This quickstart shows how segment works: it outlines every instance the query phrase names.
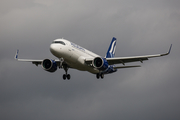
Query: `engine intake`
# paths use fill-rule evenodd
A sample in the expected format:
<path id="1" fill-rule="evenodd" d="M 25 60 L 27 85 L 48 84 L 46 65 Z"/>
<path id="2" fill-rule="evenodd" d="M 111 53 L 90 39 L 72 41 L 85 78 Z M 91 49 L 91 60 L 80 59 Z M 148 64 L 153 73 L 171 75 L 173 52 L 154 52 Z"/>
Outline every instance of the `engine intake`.
<path id="1" fill-rule="evenodd" d="M 42 64 L 41 64 L 43 69 L 49 72 L 55 72 L 57 69 L 57 65 L 55 61 L 54 60 L 46 59 L 44 60 L 43 60 Z"/>
<path id="2" fill-rule="evenodd" d="M 107 61 L 106 60 L 106 59 L 100 57 L 96 57 L 93 61 L 93 63 L 92 63 L 94 67 L 100 70 L 104 70 L 108 68 L 108 66 L 109 66 Z"/>

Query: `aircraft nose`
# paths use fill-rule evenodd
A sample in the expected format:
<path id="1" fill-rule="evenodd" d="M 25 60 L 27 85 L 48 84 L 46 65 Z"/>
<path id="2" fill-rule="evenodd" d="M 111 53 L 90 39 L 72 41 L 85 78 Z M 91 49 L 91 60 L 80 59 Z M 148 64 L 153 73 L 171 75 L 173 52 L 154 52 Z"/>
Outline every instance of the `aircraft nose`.
<path id="1" fill-rule="evenodd" d="M 62 49 L 61 46 L 60 46 L 57 44 L 51 44 L 50 47 L 50 51 L 53 55 L 57 57 L 61 57 L 62 53 Z"/>
<path id="2" fill-rule="evenodd" d="M 51 44 L 50 46 L 50 50 L 52 54 L 53 53 L 57 52 L 57 48 L 55 44 Z"/>

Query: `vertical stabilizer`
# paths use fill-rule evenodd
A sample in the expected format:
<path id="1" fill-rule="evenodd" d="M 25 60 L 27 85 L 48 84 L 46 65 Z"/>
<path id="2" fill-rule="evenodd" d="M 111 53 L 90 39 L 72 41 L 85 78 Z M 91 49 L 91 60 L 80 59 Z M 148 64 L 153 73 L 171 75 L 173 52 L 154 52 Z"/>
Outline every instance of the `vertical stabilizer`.
<path id="1" fill-rule="evenodd" d="M 110 45 L 106 55 L 106 58 L 113 58 L 115 54 L 116 46 L 116 41 L 117 41 L 115 37 L 113 37 Z"/>

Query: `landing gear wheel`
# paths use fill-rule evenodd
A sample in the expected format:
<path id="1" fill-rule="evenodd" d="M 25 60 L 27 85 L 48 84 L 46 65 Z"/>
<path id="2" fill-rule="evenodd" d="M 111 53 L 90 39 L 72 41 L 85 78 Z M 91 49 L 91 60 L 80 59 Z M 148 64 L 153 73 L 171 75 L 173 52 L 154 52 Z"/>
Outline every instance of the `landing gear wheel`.
<path id="1" fill-rule="evenodd" d="M 69 81 L 71 76 L 69 75 L 71 74 L 66 74 L 68 75 L 66 76 Z"/>
<path id="2" fill-rule="evenodd" d="M 102 79 L 104 78 L 104 74 L 102 74 L 100 75 Z"/>
<path id="3" fill-rule="evenodd" d="M 63 76 L 64 81 L 65 79 L 66 81 L 66 77 L 67 77 L 65 73 Z"/>
<path id="4" fill-rule="evenodd" d="M 96 74 L 96 78 L 99 79 L 100 75 L 99 77 L 99 74 Z"/>
<path id="5" fill-rule="evenodd" d="M 63 65 L 64 71 L 65 69 L 65 74 L 63 75 L 63 79 L 66 80 L 66 77 L 69 81 L 71 77 L 70 74 L 67 74 L 68 68 L 68 66 L 67 65 Z"/>
<path id="6" fill-rule="evenodd" d="M 97 79 L 102 78 L 103 79 L 104 78 L 104 74 L 102 73 L 97 73 L 96 76 Z"/>

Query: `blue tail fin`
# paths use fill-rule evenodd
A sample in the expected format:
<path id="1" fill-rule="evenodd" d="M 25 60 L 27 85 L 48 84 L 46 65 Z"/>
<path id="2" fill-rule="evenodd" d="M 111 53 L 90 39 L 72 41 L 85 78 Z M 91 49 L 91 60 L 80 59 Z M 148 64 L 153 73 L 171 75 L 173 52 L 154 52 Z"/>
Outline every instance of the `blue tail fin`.
<path id="1" fill-rule="evenodd" d="M 110 45 L 106 55 L 106 58 L 113 58 L 115 54 L 116 45 L 116 41 L 117 41 L 115 37 L 113 37 Z"/>

